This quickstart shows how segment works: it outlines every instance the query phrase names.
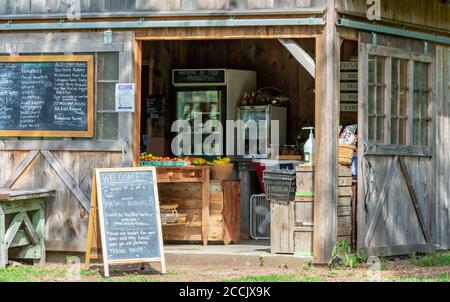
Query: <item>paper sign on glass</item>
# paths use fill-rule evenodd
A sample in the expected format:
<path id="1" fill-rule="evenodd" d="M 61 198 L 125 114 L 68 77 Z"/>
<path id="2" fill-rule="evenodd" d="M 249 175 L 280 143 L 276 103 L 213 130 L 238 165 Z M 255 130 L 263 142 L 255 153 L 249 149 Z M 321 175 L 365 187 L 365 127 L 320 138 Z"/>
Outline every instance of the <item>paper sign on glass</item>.
<path id="1" fill-rule="evenodd" d="M 135 84 L 133 83 L 120 83 L 116 84 L 116 94 L 115 92 L 116 98 L 116 112 L 134 112 L 135 110 Z"/>

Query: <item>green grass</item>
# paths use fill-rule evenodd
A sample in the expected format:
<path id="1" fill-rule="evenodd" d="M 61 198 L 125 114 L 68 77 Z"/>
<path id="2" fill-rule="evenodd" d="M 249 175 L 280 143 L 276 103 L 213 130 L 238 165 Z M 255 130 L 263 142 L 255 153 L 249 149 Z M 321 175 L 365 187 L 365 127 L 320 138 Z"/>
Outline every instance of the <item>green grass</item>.
<path id="1" fill-rule="evenodd" d="M 426 267 L 443 266 L 450 265 L 450 252 L 441 252 L 443 253 L 438 253 L 428 254 L 424 256 L 418 258 L 416 257 L 411 257 L 411 262 L 417 266 Z"/>
<path id="2" fill-rule="evenodd" d="M 273 274 L 271 275 L 261 276 L 245 277 L 234 279 L 229 279 L 223 280 L 221 281 L 228 282 L 323 282 L 323 281 L 320 277 L 310 276 L 304 276 L 304 277 L 297 275 L 293 274 L 279 275 Z"/>
<path id="3" fill-rule="evenodd" d="M 403 278 L 395 281 L 400 282 L 412 282 L 416 283 L 429 282 L 450 282 L 449 273 L 441 273 L 438 278 Z"/>
<path id="4" fill-rule="evenodd" d="M 66 275 L 66 270 L 62 269 L 42 268 L 35 267 L 29 266 L 22 266 L 18 267 L 11 267 L 4 269 L 0 270 L 0 282 L 27 282 L 36 281 L 40 280 L 44 275 L 46 279 L 49 278 L 62 278 Z"/>
<path id="5" fill-rule="evenodd" d="M 81 269 L 80 274 L 80 276 L 84 276 L 88 277 L 91 276 L 95 276 L 99 274 L 100 273 L 96 270 L 89 270 Z"/>

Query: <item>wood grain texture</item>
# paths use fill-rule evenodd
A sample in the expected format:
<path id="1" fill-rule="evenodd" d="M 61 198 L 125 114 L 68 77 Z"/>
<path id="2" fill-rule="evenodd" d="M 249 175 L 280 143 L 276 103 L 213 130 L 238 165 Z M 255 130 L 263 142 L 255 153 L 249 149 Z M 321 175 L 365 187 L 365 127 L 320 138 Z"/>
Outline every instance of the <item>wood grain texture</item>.
<path id="1" fill-rule="evenodd" d="M 317 38 L 317 49 L 316 64 L 317 68 L 316 79 L 316 110 L 315 114 L 316 128 L 316 142 L 317 158 L 315 184 L 314 231 L 314 262 L 324 264 L 330 261 L 333 247 L 337 239 L 337 201 L 338 157 L 337 134 L 339 116 L 338 91 L 339 87 L 338 76 L 339 51 L 337 35 L 335 24 L 336 20 L 335 10 L 329 10 L 327 14 L 327 25 L 323 35 Z M 334 1 L 327 1 L 329 7 L 334 7 Z"/>
<path id="2" fill-rule="evenodd" d="M 232 242 L 236 243 L 236 244 L 240 243 L 240 181 L 223 181 L 223 194 L 224 198 L 223 203 L 223 210 L 224 240 L 225 244 L 227 245 Z"/>

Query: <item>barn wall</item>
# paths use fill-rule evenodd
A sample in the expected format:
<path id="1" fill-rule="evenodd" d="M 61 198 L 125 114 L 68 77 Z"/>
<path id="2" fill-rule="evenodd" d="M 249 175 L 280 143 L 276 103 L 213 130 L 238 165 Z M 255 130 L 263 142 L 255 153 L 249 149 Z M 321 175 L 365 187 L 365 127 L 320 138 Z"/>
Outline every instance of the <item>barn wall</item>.
<path id="1" fill-rule="evenodd" d="M 125 147 L 133 144 L 132 131 L 132 113 L 120 113 L 118 117 L 119 131 L 117 140 L 78 139 L 0 138 L 0 188 L 27 189 L 46 188 L 56 190 L 56 196 L 47 200 L 46 207 L 46 238 L 48 250 L 59 251 L 63 250 L 72 251 L 83 250 L 85 246 L 89 216 L 90 199 L 92 187 L 92 176 L 95 168 L 129 166 L 132 161 L 132 152 L 122 153 Z M 119 53 L 119 80 L 123 82 L 134 82 L 133 47 L 132 34 L 124 32 L 115 32 L 113 45 L 103 45 L 103 33 L 36 33 L 0 34 L 0 55 L 9 55 L 8 50 L 13 49 L 22 55 L 33 53 L 48 55 L 64 52 L 73 53 L 115 52 Z M 126 139 L 130 144 L 123 144 Z"/>
<path id="2" fill-rule="evenodd" d="M 450 145 L 449 141 L 450 137 L 450 47 L 439 46 L 437 49 L 436 68 L 437 66 L 436 79 L 436 96 L 437 102 L 436 106 L 438 116 L 436 121 L 437 131 L 436 154 L 436 204 L 435 221 L 434 225 L 435 229 L 435 242 L 441 247 L 445 249 L 450 249 L 450 183 L 449 179 L 450 173 Z"/>
<path id="3" fill-rule="evenodd" d="M 447 35 L 450 28 L 450 6 L 444 4 L 437 0 L 397 0 L 393 1 L 389 0 L 381 0 L 381 17 L 383 21 L 392 21 L 396 23 L 403 23 L 417 26 L 421 26 L 441 29 L 446 31 Z M 368 7 L 365 0 L 336 0 L 338 11 L 350 14 L 355 14 L 360 16 L 366 18 Z"/>
<path id="4" fill-rule="evenodd" d="M 213 0 L 142 0 L 107 0 L 103 1 L 91 0 L 80 0 L 81 8 L 81 13 L 116 13 L 151 12 L 167 12 L 174 13 L 178 12 L 211 11 L 222 12 L 244 10 L 284 10 L 316 7 L 320 7 L 324 5 L 325 0 Z M 69 10 L 71 1 L 65 0 L 0 0 L 0 15 L 10 15 L 15 14 L 19 15 L 34 14 L 64 14 Z"/>

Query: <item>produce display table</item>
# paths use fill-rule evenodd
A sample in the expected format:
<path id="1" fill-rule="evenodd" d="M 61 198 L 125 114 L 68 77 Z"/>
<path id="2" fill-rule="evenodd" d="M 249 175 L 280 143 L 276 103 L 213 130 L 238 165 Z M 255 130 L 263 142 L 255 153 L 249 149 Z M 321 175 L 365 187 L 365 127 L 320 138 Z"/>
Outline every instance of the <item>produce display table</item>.
<path id="1" fill-rule="evenodd" d="M 210 195 L 209 191 L 210 185 L 210 168 L 206 166 L 194 167 L 169 167 L 157 167 L 157 178 L 158 184 L 173 184 L 171 187 L 177 188 L 176 184 L 190 184 L 201 183 L 201 220 L 200 224 L 201 232 L 201 240 L 206 247 L 208 243 L 208 239 L 210 212 Z M 160 199 L 162 199 L 164 195 L 160 192 Z M 177 195 L 182 199 L 186 196 L 181 195 Z M 185 240 L 191 240 L 190 238 Z"/>
<path id="2" fill-rule="evenodd" d="M 29 259 L 44 265 L 46 260 L 45 243 L 45 200 L 46 198 L 55 196 L 56 191 L 47 189 L 25 190 L 0 189 L 0 269 L 5 268 L 9 259 Z"/>

